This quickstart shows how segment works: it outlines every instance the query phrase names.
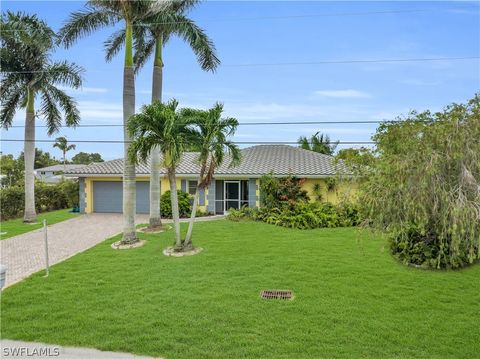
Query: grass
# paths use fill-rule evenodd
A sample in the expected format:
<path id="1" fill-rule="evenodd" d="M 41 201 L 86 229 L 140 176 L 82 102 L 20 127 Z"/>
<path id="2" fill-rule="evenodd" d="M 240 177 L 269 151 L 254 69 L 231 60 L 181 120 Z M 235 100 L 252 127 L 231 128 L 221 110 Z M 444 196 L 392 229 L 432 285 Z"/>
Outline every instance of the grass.
<path id="1" fill-rule="evenodd" d="M 42 223 L 43 219 L 47 219 L 47 225 L 49 225 L 64 221 L 73 218 L 79 214 L 70 212 L 71 209 L 63 209 L 54 211 L 42 213 L 37 216 L 37 223 L 31 224 L 23 223 L 23 218 L 19 218 L 6 221 L 0 223 L 0 230 L 3 234 L 0 235 L 0 239 L 5 239 L 25 233 L 41 228 L 42 228 L 43 224 Z"/>
<path id="2" fill-rule="evenodd" d="M 480 265 L 460 271 L 436 272 L 420 270 L 400 265 L 389 255 L 384 240 L 347 228 L 300 231 L 251 222 L 214 221 L 196 224 L 194 231 L 195 244 L 205 248 L 202 253 L 192 257 L 165 258 L 160 251 L 172 242 L 172 231 L 154 235 L 139 234 L 148 241 L 144 247 L 131 250 L 111 250 L 110 245 L 118 236 L 51 268 L 50 278 L 43 278 L 40 272 L 2 293 L 2 334 L 4 338 L 89 347 L 169 358 L 473 358 L 479 354 Z M 296 295 L 294 301 L 266 301 L 259 298 L 261 289 L 292 289 Z"/>

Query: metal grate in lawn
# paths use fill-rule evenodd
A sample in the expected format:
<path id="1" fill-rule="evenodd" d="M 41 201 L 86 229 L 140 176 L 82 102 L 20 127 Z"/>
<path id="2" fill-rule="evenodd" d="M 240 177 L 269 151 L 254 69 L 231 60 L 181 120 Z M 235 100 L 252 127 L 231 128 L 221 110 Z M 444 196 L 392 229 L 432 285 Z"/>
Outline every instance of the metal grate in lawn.
<path id="1" fill-rule="evenodd" d="M 269 300 L 276 299 L 285 300 L 289 300 L 293 299 L 293 294 L 291 290 L 262 290 L 260 296 L 261 294 L 261 298 Z"/>

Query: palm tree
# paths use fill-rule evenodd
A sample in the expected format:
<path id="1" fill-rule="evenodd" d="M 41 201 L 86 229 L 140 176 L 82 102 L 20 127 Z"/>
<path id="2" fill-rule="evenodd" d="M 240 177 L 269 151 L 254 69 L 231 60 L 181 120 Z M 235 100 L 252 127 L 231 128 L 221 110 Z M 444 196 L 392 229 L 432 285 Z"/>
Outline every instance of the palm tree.
<path id="1" fill-rule="evenodd" d="M 199 197 L 199 191 L 208 187 L 212 181 L 216 169 L 224 162 L 226 153 L 230 162 L 230 166 L 236 166 L 240 163 L 241 157 L 241 153 L 237 145 L 227 138 L 233 136 L 238 126 L 238 121 L 234 118 L 222 118 L 223 104 L 217 103 L 210 109 L 206 111 L 186 109 L 182 111 L 184 116 L 191 119 L 197 129 L 196 147 L 198 147 L 199 151 L 198 161 L 200 165 L 200 174 L 197 183 L 190 220 L 186 237 L 183 244 L 184 250 L 192 249 L 192 234 L 197 208 Z"/>
<path id="2" fill-rule="evenodd" d="M 125 35 L 123 40 L 125 44 L 124 71 L 123 76 L 123 108 L 124 142 L 123 199 L 123 206 L 124 226 L 122 243 L 127 244 L 137 242 L 135 221 L 136 203 L 136 185 L 135 162 L 128 160 L 129 144 L 131 139 L 127 130 L 127 123 L 129 119 L 135 112 L 134 58 L 133 53 L 133 29 L 146 14 L 152 14 L 164 7 L 161 2 L 148 0 L 91 0 L 87 2 L 86 9 L 72 13 L 68 21 L 60 30 L 61 40 L 65 47 L 69 47 L 78 39 L 104 27 L 113 26 L 123 21 Z"/>
<path id="3" fill-rule="evenodd" d="M 82 85 L 82 68 L 74 64 L 65 61 L 55 62 L 50 59 L 51 55 L 55 48 L 56 35 L 46 23 L 34 15 L 8 12 L 2 14 L 0 37 L 2 45 L 0 52 L 0 58 L 3 74 L 0 85 L 0 95 L 2 106 L 0 113 L 0 124 L 6 128 L 11 126 L 16 111 L 21 108 L 26 108 L 25 134 L 24 143 L 25 183 L 25 199 L 24 222 L 36 222 L 34 176 L 35 138 L 35 118 L 43 118 L 46 122 L 48 136 L 57 132 L 62 123 L 62 116 L 67 126 L 76 126 L 80 120 L 80 115 L 75 101 L 58 86 L 78 88 Z M 40 106 L 35 114 L 35 98 L 40 99 Z"/>
<path id="4" fill-rule="evenodd" d="M 309 138 L 302 136 L 298 139 L 298 143 L 302 149 L 308 150 L 329 155 L 333 155 L 335 150 L 338 145 L 338 141 L 334 142 L 331 142 L 329 136 L 326 134 L 322 134 L 319 132 L 317 132 Z"/>
<path id="5" fill-rule="evenodd" d="M 170 0 L 165 2 L 162 10 L 147 16 L 143 19 L 142 24 L 135 28 L 133 34 L 135 41 L 135 62 L 137 71 L 141 69 L 150 57 L 154 54 L 152 85 L 152 103 L 157 100 L 162 101 L 163 69 L 164 64 L 162 53 L 163 47 L 172 36 L 178 36 L 188 43 L 194 52 L 202 69 L 206 71 L 215 71 L 220 62 L 215 53 L 215 48 L 213 43 L 201 28 L 200 28 L 189 18 L 184 13 L 200 1 L 196 0 Z M 150 155 L 150 211 L 149 224 L 150 228 L 161 227 L 160 200 L 160 149 L 153 149 Z M 105 43 L 107 53 L 106 58 L 108 62 L 119 52 L 124 43 L 125 31 L 121 30 L 112 35 Z"/>
<path id="6" fill-rule="evenodd" d="M 191 123 L 187 117 L 182 114 L 182 111 L 178 110 L 178 101 L 172 100 L 165 104 L 157 100 L 152 104 L 143 106 L 141 112 L 131 117 L 127 126 L 127 130 L 132 139 L 129 151 L 129 160 L 136 163 L 140 160 L 146 161 L 150 155 L 153 148 L 159 148 L 161 153 L 162 160 L 161 165 L 166 168 L 170 186 L 172 211 L 175 234 L 175 250 L 180 251 L 183 249 L 180 233 L 180 223 L 176 179 L 176 169 L 181 159 L 189 144 L 193 142 L 196 137 L 196 131 L 191 128 Z"/>
<path id="7" fill-rule="evenodd" d="M 62 151 L 63 157 L 63 168 L 64 168 L 63 172 L 65 173 L 66 169 L 66 153 L 71 150 L 75 150 L 76 146 L 75 144 L 70 144 L 69 146 L 67 138 L 62 136 L 57 138 L 55 144 L 52 146 L 58 148 Z"/>

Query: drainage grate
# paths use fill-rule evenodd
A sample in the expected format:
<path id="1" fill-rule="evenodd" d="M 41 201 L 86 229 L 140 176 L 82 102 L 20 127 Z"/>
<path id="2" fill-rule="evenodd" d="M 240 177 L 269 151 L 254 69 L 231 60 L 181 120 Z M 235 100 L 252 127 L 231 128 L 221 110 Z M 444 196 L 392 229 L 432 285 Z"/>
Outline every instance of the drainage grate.
<path id="1" fill-rule="evenodd" d="M 291 290 L 263 290 L 261 293 L 261 298 L 269 300 L 272 299 L 276 299 L 289 300 L 293 299 L 293 294 Z"/>

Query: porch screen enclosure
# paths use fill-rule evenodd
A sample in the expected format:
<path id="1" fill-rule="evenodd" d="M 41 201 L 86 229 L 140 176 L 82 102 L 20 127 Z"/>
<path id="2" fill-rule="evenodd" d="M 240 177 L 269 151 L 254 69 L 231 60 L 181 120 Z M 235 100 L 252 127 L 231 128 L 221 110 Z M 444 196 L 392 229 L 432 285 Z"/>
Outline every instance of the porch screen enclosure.
<path id="1" fill-rule="evenodd" d="M 215 214 L 223 214 L 232 208 L 237 210 L 243 206 L 249 206 L 248 196 L 249 196 L 248 180 L 216 180 L 215 187 L 216 194 L 215 199 Z"/>

